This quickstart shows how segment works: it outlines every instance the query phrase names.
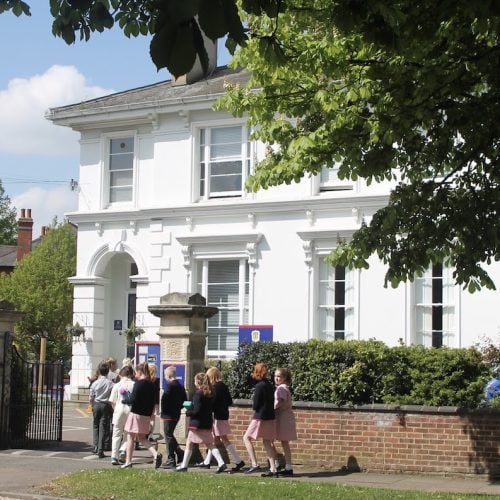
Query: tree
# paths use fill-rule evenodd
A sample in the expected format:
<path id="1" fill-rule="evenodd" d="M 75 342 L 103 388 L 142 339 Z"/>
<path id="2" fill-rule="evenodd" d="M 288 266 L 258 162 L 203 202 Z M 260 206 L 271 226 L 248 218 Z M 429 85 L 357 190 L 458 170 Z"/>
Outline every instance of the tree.
<path id="1" fill-rule="evenodd" d="M 102 32 L 118 24 L 125 36 L 152 35 L 150 50 L 151 57 L 158 69 L 166 68 L 175 76 L 183 75 L 193 67 L 198 55 L 205 73 L 208 69 L 208 57 L 204 43 L 204 35 L 213 40 L 228 35 L 227 45 L 232 51 L 239 43 L 244 43 L 245 35 L 235 0 L 148 0 L 50 0 L 50 10 L 53 17 L 52 33 L 71 45 L 77 39 L 88 41 L 94 32 Z M 29 4 L 21 0 L 0 0 L 0 12 L 11 11 L 16 15 L 31 15 Z"/>
<path id="2" fill-rule="evenodd" d="M 76 273 L 76 239 L 74 228 L 69 224 L 60 224 L 56 222 L 38 246 L 18 263 L 14 271 L 9 275 L 4 274 L 0 275 L 0 297 L 12 303 L 24 316 L 16 325 L 15 342 L 29 359 L 37 359 L 41 334 L 47 331 L 47 360 L 67 360 L 71 354 L 71 345 L 66 332 L 67 325 L 72 323 L 72 286 L 67 279 Z"/>
<path id="3" fill-rule="evenodd" d="M 10 198 L 6 195 L 1 179 L 0 181 L 0 245 L 15 245 L 17 241 L 17 229 L 16 210 L 13 206 L 12 208 Z"/>
<path id="4" fill-rule="evenodd" d="M 392 179 L 397 183 L 386 208 L 379 210 L 368 224 L 364 223 L 350 242 L 339 245 L 329 260 L 333 263 L 365 268 L 369 256 L 375 253 L 389 266 L 385 281 L 393 286 L 422 272 L 429 264 L 442 261 L 454 267 L 454 279 L 472 292 L 482 287 L 495 288 L 483 265 L 500 259 L 499 189 L 500 117 L 500 4 L 494 0 L 475 2 L 464 0 L 382 2 L 378 0 L 242 0 L 240 15 L 233 0 L 50 0 L 54 20 L 53 33 L 71 44 L 77 35 L 86 41 L 93 32 L 111 28 L 116 21 L 126 36 L 153 35 L 150 51 L 157 68 L 166 67 L 175 77 L 187 72 L 198 54 L 205 70 L 208 62 L 201 33 L 212 39 L 228 35 L 227 45 L 231 52 L 240 45 L 234 62 L 250 70 L 253 76 L 247 89 L 232 89 L 224 104 L 236 114 L 249 113 L 250 122 L 259 128 L 254 136 L 274 146 L 248 183 L 251 190 L 299 180 L 305 175 L 315 175 L 323 165 L 340 164 L 340 178 L 364 178 L 368 182 Z M 0 11 L 11 10 L 17 15 L 30 13 L 27 5 L 20 0 L 0 0 Z"/>
<path id="5" fill-rule="evenodd" d="M 291 0 L 286 2 L 286 10 L 273 19 L 263 15 L 247 18 L 252 35 L 244 48 L 237 52 L 234 63 L 248 69 L 252 76 L 247 88 L 232 88 L 222 104 L 239 116 L 248 113 L 250 123 L 256 127 L 255 137 L 272 146 L 248 183 L 251 190 L 299 181 L 304 175 L 316 175 L 323 166 L 340 166 L 339 178 L 363 178 L 368 182 L 390 180 L 395 182 L 388 205 L 377 211 L 369 223 L 363 223 L 350 242 L 341 243 L 329 258 L 330 263 L 367 268 L 367 258 L 375 252 L 387 266 L 386 283 L 396 286 L 422 272 L 432 263 L 444 262 L 454 267 L 454 279 L 472 292 L 482 287 L 495 288 L 484 266 L 500 259 L 500 122 L 500 5 L 496 2 L 470 2 L 463 0 L 436 2 L 329 0 L 307 1 Z"/>

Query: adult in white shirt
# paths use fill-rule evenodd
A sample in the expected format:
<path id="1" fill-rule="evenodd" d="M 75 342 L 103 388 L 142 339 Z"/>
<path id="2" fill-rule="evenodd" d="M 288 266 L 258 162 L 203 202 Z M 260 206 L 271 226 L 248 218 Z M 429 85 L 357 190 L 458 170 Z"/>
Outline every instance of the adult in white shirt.
<path id="1" fill-rule="evenodd" d="M 110 401 L 114 409 L 112 423 L 113 423 L 112 444 L 112 454 L 111 461 L 112 465 L 117 465 L 125 462 L 126 447 L 127 439 L 127 434 L 124 429 L 125 423 L 130 412 L 130 405 L 122 404 L 122 399 L 129 396 L 132 392 L 134 384 L 133 378 L 133 368 L 130 366 L 125 366 L 121 368 L 119 373 L 120 379 L 113 387 L 110 397 Z"/>

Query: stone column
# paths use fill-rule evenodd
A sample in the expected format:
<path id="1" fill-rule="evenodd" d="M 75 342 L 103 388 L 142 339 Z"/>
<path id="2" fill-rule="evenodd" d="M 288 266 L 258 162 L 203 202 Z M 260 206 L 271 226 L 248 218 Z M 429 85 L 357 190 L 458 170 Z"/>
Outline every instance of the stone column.
<path id="1" fill-rule="evenodd" d="M 184 384 L 190 398 L 194 391 L 194 377 L 196 373 L 205 371 L 206 333 L 206 320 L 218 312 L 218 308 L 206 306 L 206 299 L 199 294 L 181 293 L 174 292 L 161 296 L 159 305 L 148 306 L 148 310 L 154 315 L 160 318 L 160 327 L 158 333 L 160 340 L 161 371 L 160 380 L 164 381 L 164 369 L 168 366 L 172 365 L 176 366 L 178 375 L 184 375 Z M 185 438 L 185 419 L 182 418 L 175 433 Z"/>
<path id="2" fill-rule="evenodd" d="M 11 303 L 0 299 L 0 449 L 5 449 L 8 444 L 9 420 L 10 393 L 11 377 L 12 343 L 12 334 L 15 322 L 22 318 L 23 313 L 16 311 L 14 307 Z"/>

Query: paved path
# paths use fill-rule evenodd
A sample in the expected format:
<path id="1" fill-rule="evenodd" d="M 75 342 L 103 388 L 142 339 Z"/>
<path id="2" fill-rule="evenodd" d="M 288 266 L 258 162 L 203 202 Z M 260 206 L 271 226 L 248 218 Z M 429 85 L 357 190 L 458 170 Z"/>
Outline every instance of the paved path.
<path id="1" fill-rule="evenodd" d="M 0 499 L 11 498 L 40 499 L 49 498 L 36 494 L 36 488 L 54 478 L 63 474 L 86 469 L 112 468 L 109 458 L 99 459 L 91 453 L 91 447 L 89 443 L 91 420 L 90 416 L 77 406 L 66 405 L 64 415 L 63 442 L 49 448 L 38 450 L 0 450 Z M 316 470 L 296 466 L 294 480 L 367 487 L 434 492 L 467 493 L 480 493 L 500 497 L 500 482 L 492 483 L 482 477 L 469 478 L 422 475 L 370 473 L 349 473 L 341 471 L 330 471 Z M 147 451 L 139 451 L 134 454 L 134 461 L 137 467 L 151 468 L 151 458 Z M 204 473 L 213 473 L 210 471 L 200 471 Z M 279 481 L 292 479 L 280 478 Z"/>

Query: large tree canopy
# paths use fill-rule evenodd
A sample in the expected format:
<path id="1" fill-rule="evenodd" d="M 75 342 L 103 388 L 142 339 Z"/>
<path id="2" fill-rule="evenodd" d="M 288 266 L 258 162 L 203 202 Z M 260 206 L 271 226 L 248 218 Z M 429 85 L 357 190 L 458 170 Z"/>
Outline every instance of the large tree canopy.
<path id="1" fill-rule="evenodd" d="M 370 181 L 394 180 L 397 184 L 387 205 L 356 233 L 352 241 L 338 246 L 330 262 L 367 268 L 367 258 L 375 252 L 388 266 L 386 280 L 394 286 L 412 277 L 434 262 L 444 261 L 455 267 L 455 280 L 472 291 L 494 285 L 483 265 L 499 259 L 500 99 L 500 3 L 496 0 L 393 1 L 369 0 L 241 0 L 239 12 L 235 0 L 50 0 L 54 34 L 71 44 L 77 36 L 86 41 L 94 31 L 102 31 L 118 23 L 126 36 L 152 35 L 151 56 L 158 68 L 166 67 L 175 76 L 185 73 L 199 56 L 205 69 L 208 63 L 201 32 L 213 39 L 228 35 L 227 46 L 232 50 L 239 44 L 235 62 L 253 72 L 249 89 L 232 89 L 224 104 L 236 114 L 248 113 L 260 139 L 280 147 L 272 149 L 248 183 L 251 190 L 299 180 L 303 176 L 317 173 L 323 165 L 340 164 L 340 177 Z M 11 10 L 18 15 L 30 12 L 23 0 L 0 0 L 0 11 Z"/>
<path id="2" fill-rule="evenodd" d="M 300 180 L 304 175 L 317 174 L 322 166 L 340 165 L 340 178 L 364 178 L 367 182 L 389 180 L 396 183 L 388 204 L 355 234 L 352 241 L 340 244 L 330 257 L 331 263 L 366 268 L 368 257 L 375 253 L 389 266 L 385 281 L 395 286 L 427 268 L 431 263 L 444 262 L 454 267 L 456 281 L 474 292 L 482 287 L 495 288 L 483 265 L 500 259 L 500 120 L 500 4 L 494 1 L 474 2 L 464 1 L 383 2 L 375 1 L 287 0 L 286 10 L 274 19 L 263 16 L 250 16 L 248 20 L 253 36 L 236 55 L 236 63 L 250 70 L 252 77 L 248 88 L 233 88 L 222 103 L 236 114 L 249 114 L 251 124 L 257 126 L 256 136 L 266 143 L 275 144 L 249 181 L 252 190 Z"/>
<path id="3" fill-rule="evenodd" d="M 67 360 L 71 353 L 71 345 L 65 328 L 72 323 L 73 288 L 67 279 L 76 273 L 76 238 L 73 226 L 67 224 L 57 224 L 51 228 L 38 246 L 21 260 L 11 274 L 0 274 L 0 297 L 14 304 L 17 310 L 24 312 L 24 316 L 16 325 L 16 343 L 30 359 L 37 359 L 41 334 L 47 331 L 47 360 Z"/>

